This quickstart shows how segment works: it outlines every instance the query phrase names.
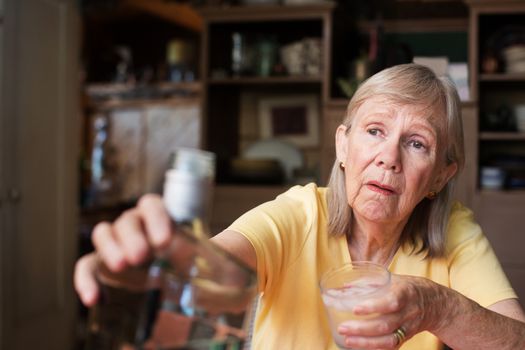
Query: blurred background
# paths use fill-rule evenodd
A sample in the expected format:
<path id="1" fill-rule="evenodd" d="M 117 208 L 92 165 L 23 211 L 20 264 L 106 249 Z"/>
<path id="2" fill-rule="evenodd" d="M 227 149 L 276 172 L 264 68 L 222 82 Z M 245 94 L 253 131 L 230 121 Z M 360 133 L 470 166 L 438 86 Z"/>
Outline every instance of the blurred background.
<path id="1" fill-rule="evenodd" d="M 112 220 L 147 192 L 161 193 L 163 177 L 176 147 L 200 147 L 217 153 L 218 161 L 212 232 L 217 234 L 243 212 L 294 185 L 312 182 L 325 185 L 334 160 L 334 133 L 357 86 L 370 75 L 388 66 L 415 61 L 453 79 L 461 96 L 466 145 L 466 164 L 455 196 L 473 209 L 519 295 L 525 298 L 525 230 L 521 221 L 525 207 L 525 2 L 518 0 L 79 0 L 0 0 L 0 349 L 82 349 L 88 310 L 81 306 L 71 286 L 74 260 L 93 249 L 89 240 L 94 225 L 101 220 Z"/>

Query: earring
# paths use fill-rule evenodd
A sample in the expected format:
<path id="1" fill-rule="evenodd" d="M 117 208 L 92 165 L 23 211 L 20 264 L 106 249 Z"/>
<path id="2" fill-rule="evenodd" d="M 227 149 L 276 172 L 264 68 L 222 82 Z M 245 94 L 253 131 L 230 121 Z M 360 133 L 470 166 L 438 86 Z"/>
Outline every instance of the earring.
<path id="1" fill-rule="evenodd" d="M 430 191 L 426 196 L 426 198 L 430 199 L 431 200 L 435 199 L 437 195 L 438 194 L 434 191 Z"/>
<path id="2" fill-rule="evenodd" d="M 345 170 L 345 166 L 343 162 L 340 162 L 339 165 L 340 169 L 344 171 Z"/>

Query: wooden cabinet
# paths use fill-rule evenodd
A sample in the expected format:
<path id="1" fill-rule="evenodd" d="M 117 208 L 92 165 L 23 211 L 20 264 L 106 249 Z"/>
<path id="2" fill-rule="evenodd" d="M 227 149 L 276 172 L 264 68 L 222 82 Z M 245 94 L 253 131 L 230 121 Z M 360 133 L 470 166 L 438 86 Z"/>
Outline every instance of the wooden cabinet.
<path id="1" fill-rule="evenodd" d="M 1 85 L 0 110 L 0 266 L 0 349 L 74 349 L 76 301 L 72 285 L 76 243 L 75 231 L 77 224 L 76 216 L 78 212 L 76 170 L 78 151 L 78 45 L 78 23 L 77 2 L 70 0 L 0 0 L 0 65 Z"/>
<path id="2" fill-rule="evenodd" d="M 506 58 L 505 50 L 515 45 L 524 45 L 525 21 L 525 2 L 516 0 L 491 1 L 487 0 L 469 0 L 470 9 L 470 66 L 471 88 L 477 107 L 477 169 L 470 179 L 475 185 L 472 204 L 476 217 L 492 244 L 502 264 L 519 296 L 525 299 L 525 258 L 521 251 L 525 235 L 525 230 L 521 218 L 525 209 L 525 133 L 517 131 L 514 122 L 515 105 L 525 104 L 525 69 L 516 69 Z M 496 168 L 504 178 L 504 182 L 499 186 L 487 183 L 483 173 L 486 168 Z"/>

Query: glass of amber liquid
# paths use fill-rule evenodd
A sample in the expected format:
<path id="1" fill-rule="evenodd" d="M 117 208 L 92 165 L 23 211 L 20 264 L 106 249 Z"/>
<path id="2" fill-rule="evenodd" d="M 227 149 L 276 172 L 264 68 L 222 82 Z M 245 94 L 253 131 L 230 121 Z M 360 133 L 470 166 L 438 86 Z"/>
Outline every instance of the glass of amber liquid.
<path id="1" fill-rule="evenodd" d="M 373 315 L 362 316 L 358 316 L 353 313 L 354 307 L 366 299 L 379 297 L 387 291 L 390 284 L 391 277 L 390 273 L 384 266 L 370 262 L 352 262 L 343 265 L 337 268 L 330 269 L 323 274 L 320 281 L 321 295 L 328 318 L 333 338 L 338 347 L 346 350 L 351 349 L 344 346 L 344 337 L 337 332 L 338 326 L 344 321 L 367 317 L 373 317 Z"/>

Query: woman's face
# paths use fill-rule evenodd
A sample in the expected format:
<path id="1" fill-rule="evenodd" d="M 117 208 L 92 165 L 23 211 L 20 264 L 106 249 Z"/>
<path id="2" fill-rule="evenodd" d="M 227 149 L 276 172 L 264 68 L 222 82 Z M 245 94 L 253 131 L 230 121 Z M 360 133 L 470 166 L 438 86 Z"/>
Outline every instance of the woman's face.
<path id="1" fill-rule="evenodd" d="M 354 213 L 368 220 L 385 223 L 398 223 L 407 219 L 417 204 L 431 191 L 439 192 L 457 169 L 456 164 L 446 165 L 444 159 L 445 146 L 444 124 L 442 119 L 432 115 L 434 111 L 417 106 L 407 105 L 395 105 L 380 97 L 374 97 L 367 100 L 357 109 L 349 132 L 343 124 L 338 128 L 336 136 L 337 159 L 345 164 L 345 180 L 347 200 Z"/>

